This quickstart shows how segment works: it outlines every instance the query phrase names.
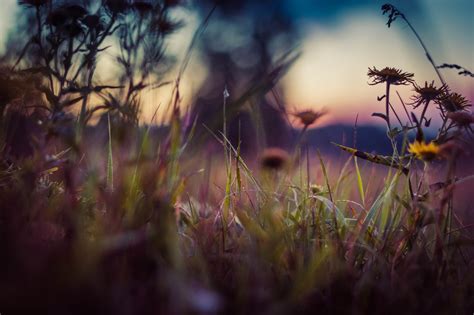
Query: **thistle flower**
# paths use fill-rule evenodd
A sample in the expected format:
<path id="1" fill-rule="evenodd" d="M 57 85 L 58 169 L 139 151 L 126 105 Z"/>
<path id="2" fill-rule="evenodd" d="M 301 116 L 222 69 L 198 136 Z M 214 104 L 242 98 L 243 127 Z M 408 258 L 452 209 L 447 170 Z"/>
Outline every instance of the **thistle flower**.
<path id="1" fill-rule="evenodd" d="M 414 91 L 418 94 L 411 97 L 413 102 L 408 104 L 415 106 L 413 107 L 416 108 L 422 104 L 437 100 L 441 96 L 447 93 L 448 89 L 446 85 L 443 85 L 439 87 L 435 87 L 433 80 L 428 86 L 428 82 L 425 81 L 425 86 L 418 86 L 415 82 L 414 87 Z"/>
<path id="2" fill-rule="evenodd" d="M 446 93 L 442 95 L 436 100 L 436 103 L 449 112 L 453 112 L 465 110 L 465 108 L 472 106 L 466 98 L 460 94 L 456 93 Z"/>
<path id="3" fill-rule="evenodd" d="M 412 73 L 403 72 L 402 70 L 390 67 L 386 67 L 382 70 L 378 70 L 374 66 L 372 70 L 370 67 L 367 74 L 373 81 L 368 85 L 374 85 L 386 82 L 387 83 L 393 85 L 407 85 L 413 82 L 413 78 L 414 74 Z"/>
<path id="4" fill-rule="evenodd" d="M 426 143 L 423 141 L 416 140 L 416 141 L 410 144 L 408 150 L 411 153 L 417 158 L 426 161 L 430 161 L 437 157 L 438 156 L 440 151 L 440 147 L 435 143 L 432 141 L 428 143 Z"/>
<path id="5" fill-rule="evenodd" d="M 260 160 L 261 167 L 265 169 L 276 170 L 282 169 L 287 163 L 288 165 L 289 158 L 289 154 L 285 151 L 279 148 L 268 148 L 263 151 Z"/>

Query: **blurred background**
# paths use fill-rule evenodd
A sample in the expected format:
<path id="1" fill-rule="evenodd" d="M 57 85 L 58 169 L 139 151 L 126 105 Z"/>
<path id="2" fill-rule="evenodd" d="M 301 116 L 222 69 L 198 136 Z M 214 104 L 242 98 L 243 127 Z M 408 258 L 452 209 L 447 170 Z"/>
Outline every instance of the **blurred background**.
<path id="1" fill-rule="evenodd" d="M 386 25 L 387 17 L 382 15 L 380 8 L 385 1 L 318 0 L 238 1 L 203 0 L 199 1 L 182 1 L 172 12 L 173 18 L 182 22 L 183 26 L 170 37 L 166 44 L 167 55 L 175 61 L 174 66 L 164 74 L 163 81 L 175 79 L 195 32 L 215 5 L 214 11 L 205 30 L 195 43 L 190 61 L 183 75 L 180 88 L 181 106 L 188 109 L 208 125 L 213 126 L 212 117 L 221 116 L 224 88 L 229 92 L 229 102 L 235 102 L 252 87 L 265 86 L 265 79 L 277 83 L 272 91 L 263 88 L 257 100 L 265 126 L 272 126 L 275 134 L 267 139 L 270 145 L 288 142 L 288 132 L 274 126 L 295 125 L 291 115 L 289 121 L 280 114 L 282 109 L 290 113 L 306 110 L 328 111 L 315 127 L 338 125 L 354 125 L 357 115 L 359 125 L 382 125 L 383 121 L 370 115 L 374 112 L 380 112 L 383 106 L 376 98 L 384 93 L 383 85 L 368 86 L 367 67 L 395 67 L 415 74 L 415 80 L 420 85 L 433 80 L 439 85 L 437 77 L 417 40 L 404 21 L 396 20 L 389 29 Z M 474 21 L 472 17 L 474 2 L 470 0 L 395 0 L 391 2 L 405 14 L 426 44 L 436 63 L 456 63 L 470 70 L 474 69 Z M 20 26 L 24 12 L 15 0 L 3 0 L 0 15 L 0 53 L 7 53 L 13 42 L 25 40 L 27 31 Z M 140 117 L 142 123 L 149 123 L 157 107 L 161 118 L 166 115 L 173 85 L 143 93 Z M 453 90 L 464 95 L 472 102 L 474 98 L 473 79 L 459 76 L 456 71 L 446 69 L 441 71 Z M 97 73 L 104 82 L 115 76 L 113 54 L 109 53 L 100 60 Z M 252 121 L 251 108 L 241 107 L 234 111 L 230 110 L 229 115 L 237 114 L 242 122 Z M 412 91 L 412 86 L 402 86 L 397 89 L 406 101 Z M 432 127 L 439 126 L 439 119 L 434 115 Z M 244 128 L 250 135 L 256 131 Z M 280 70 L 276 68 L 290 59 Z"/>

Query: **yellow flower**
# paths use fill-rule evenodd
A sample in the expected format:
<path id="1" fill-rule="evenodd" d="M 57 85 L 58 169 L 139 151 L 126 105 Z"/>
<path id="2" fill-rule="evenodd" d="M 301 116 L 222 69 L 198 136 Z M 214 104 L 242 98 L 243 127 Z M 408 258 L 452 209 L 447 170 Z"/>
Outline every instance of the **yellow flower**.
<path id="1" fill-rule="evenodd" d="M 423 142 L 425 141 L 420 141 L 416 140 L 415 142 L 410 144 L 408 150 L 409 152 L 413 154 L 419 159 L 427 161 L 431 161 L 439 155 L 440 149 L 438 145 L 432 141 L 428 143 Z"/>

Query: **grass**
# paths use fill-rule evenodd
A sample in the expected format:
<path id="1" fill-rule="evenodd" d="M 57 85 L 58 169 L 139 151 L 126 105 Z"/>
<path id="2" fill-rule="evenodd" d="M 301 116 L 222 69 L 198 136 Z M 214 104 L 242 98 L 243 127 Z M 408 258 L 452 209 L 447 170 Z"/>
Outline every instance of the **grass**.
<path id="1" fill-rule="evenodd" d="M 387 139 L 393 146 L 393 156 L 380 156 L 341 146 L 348 154 L 340 165 L 333 158 L 307 148 L 304 141 L 306 128 L 322 114 L 306 110 L 293 152 L 266 148 L 249 157 L 242 155 L 240 133 L 237 141 L 229 141 L 227 128 L 237 107 L 252 101 L 255 93 L 271 93 L 267 77 L 238 97 L 231 98 L 225 89 L 222 124 L 218 128 L 206 127 L 202 134 L 198 134 L 196 120 L 181 116 L 178 77 L 170 107 L 168 126 L 157 136 L 147 127 L 137 126 L 137 98 L 132 76 L 122 78 L 129 84 L 121 104 L 110 105 L 121 96 L 105 93 L 106 127 L 89 127 L 84 123 L 96 109 L 89 109 L 88 98 L 84 98 L 77 119 L 59 119 L 57 115 L 63 112 L 64 82 L 70 67 L 66 64 L 64 77 L 51 72 L 45 75 L 44 82 L 58 81 L 50 86 L 54 103 L 40 105 L 48 112 L 39 131 L 33 131 L 36 140 L 31 154 L 14 154 L 17 143 L 10 141 L 8 124 L 2 124 L 0 172 L 0 250 L 4 258 L 0 260 L 0 313 L 5 314 L 36 313 L 61 314 L 287 314 L 291 313 L 410 314 L 465 314 L 473 311 L 472 232 L 454 206 L 457 186 L 473 178 L 458 167 L 471 123 L 460 123 L 450 118 L 451 111 L 467 116 L 465 99 L 453 98 L 453 92 L 447 87 L 435 98 L 428 101 L 438 104 L 445 123 L 429 146 L 423 131 L 429 127 L 415 114 L 409 115 L 405 101 L 398 106 L 389 97 L 390 85 L 412 84 L 411 76 L 392 68 L 368 70 L 375 83 L 386 84 L 385 113 L 376 115 L 387 122 Z M 12 91 L 2 106 L 2 122 L 11 122 L 17 113 L 27 121 L 36 121 L 39 114 L 26 104 L 15 103 L 27 91 Z M 435 164 L 442 165 L 446 177 L 434 185 L 428 180 L 430 169 Z M 397 126 L 390 117 L 399 106 L 407 113 L 410 124 Z M 138 61 L 140 46 L 124 54 L 123 64 L 129 68 Z M 119 7 L 111 7 L 107 12 L 110 30 L 120 20 Z M 277 78 L 291 62 L 283 60 L 270 75 Z M 41 23 L 41 1 L 30 1 Z M 392 6 L 383 10 L 392 12 L 390 23 L 401 13 Z M 19 80 L 7 72 L 2 78 L 6 83 Z M 86 85 L 92 87 L 93 68 L 89 68 Z M 417 149 L 405 149 L 417 140 Z M 203 32 L 210 15 L 198 32 Z M 207 143 L 219 144 L 213 150 Z M 426 97 L 420 89 L 418 99 Z"/>

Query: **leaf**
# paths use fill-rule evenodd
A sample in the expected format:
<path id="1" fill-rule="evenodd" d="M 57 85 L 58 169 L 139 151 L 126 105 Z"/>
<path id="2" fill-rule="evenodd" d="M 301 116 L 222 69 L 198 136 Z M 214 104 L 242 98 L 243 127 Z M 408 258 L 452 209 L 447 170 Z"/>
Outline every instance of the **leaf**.
<path id="1" fill-rule="evenodd" d="M 431 123 L 431 117 L 429 120 L 425 120 L 425 127 L 429 127 Z"/>
<path id="2" fill-rule="evenodd" d="M 373 154 L 365 152 L 349 147 L 345 146 L 336 143 L 332 143 L 337 146 L 343 150 L 363 159 L 367 160 L 373 163 L 379 164 L 395 168 L 401 171 L 406 175 L 409 173 L 409 169 L 404 166 L 399 159 L 389 156 L 385 156 Z"/>
<path id="3" fill-rule="evenodd" d="M 379 113 L 372 113 L 373 118 L 374 117 L 378 117 L 381 118 L 386 121 L 387 121 L 387 116 L 385 114 Z"/>
<path id="4" fill-rule="evenodd" d="M 318 195 L 314 195 L 310 197 L 320 201 L 326 206 L 327 210 L 333 213 L 335 213 L 335 217 L 337 218 L 338 222 L 343 223 L 345 226 L 345 217 L 343 213 L 332 201 L 325 197 Z"/>
<path id="5" fill-rule="evenodd" d="M 365 196 L 363 183 L 360 171 L 358 164 L 357 157 L 354 156 L 355 169 L 356 169 L 357 182 L 360 195 L 363 204 L 365 207 Z"/>

